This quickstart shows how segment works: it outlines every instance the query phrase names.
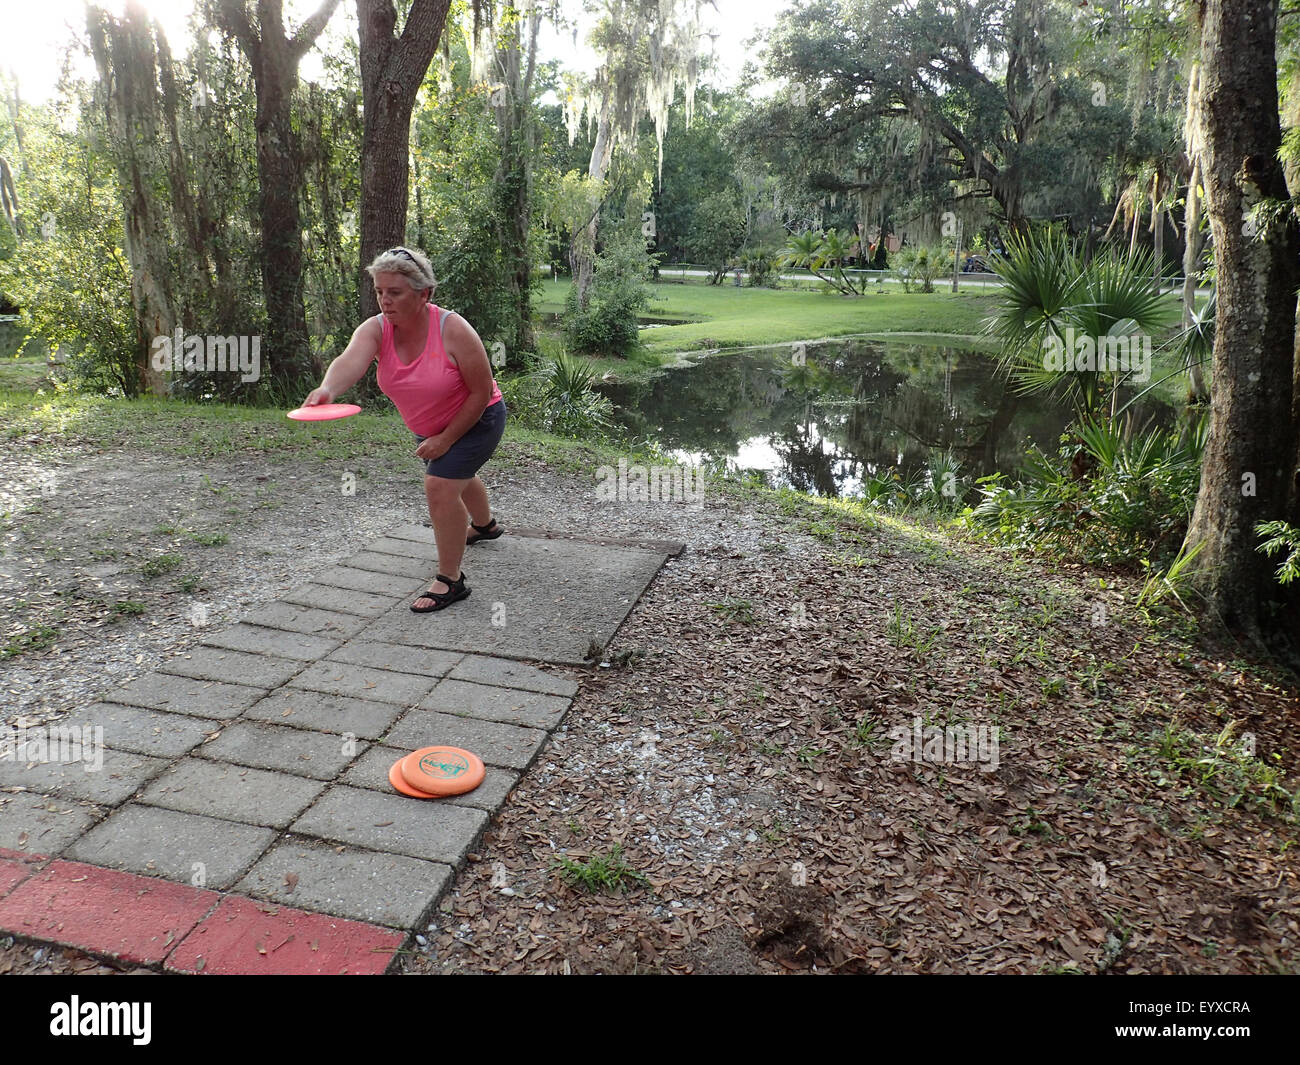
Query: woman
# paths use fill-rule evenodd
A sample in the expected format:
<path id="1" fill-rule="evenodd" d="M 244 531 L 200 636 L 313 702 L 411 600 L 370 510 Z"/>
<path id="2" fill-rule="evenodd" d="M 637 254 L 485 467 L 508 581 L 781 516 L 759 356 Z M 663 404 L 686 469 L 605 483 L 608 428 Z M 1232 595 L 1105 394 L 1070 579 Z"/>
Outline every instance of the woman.
<path id="1" fill-rule="evenodd" d="M 359 325 L 345 351 L 331 363 L 320 386 L 308 396 L 303 406 L 331 403 L 364 376 L 372 360 L 378 359 L 377 378 L 380 388 L 391 399 L 418 442 L 414 453 L 426 463 L 425 492 L 439 554 L 436 580 L 410 607 L 415 612 L 436 612 L 470 595 L 460 564 L 466 544 L 498 538 L 504 530 L 492 518 L 486 487 L 476 473 L 493 454 L 503 434 L 507 413 L 483 345 L 475 330 L 460 316 L 429 303 L 437 283 L 427 258 L 417 250 L 397 247 L 381 253 L 366 269 L 373 281 L 381 313 Z"/>

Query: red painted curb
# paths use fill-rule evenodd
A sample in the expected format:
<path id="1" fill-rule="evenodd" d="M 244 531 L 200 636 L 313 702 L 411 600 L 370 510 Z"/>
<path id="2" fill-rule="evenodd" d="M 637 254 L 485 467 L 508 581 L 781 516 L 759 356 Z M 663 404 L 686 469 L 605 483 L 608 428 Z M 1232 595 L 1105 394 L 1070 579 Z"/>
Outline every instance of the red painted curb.
<path id="1" fill-rule="evenodd" d="M 382 974 L 406 936 L 374 925 L 289 908 L 228 894 L 209 917 L 191 931 L 167 959 L 166 970 L 183 973 L 324 975 L 329 974 Z"/>
<path id="2" fill-rule="evenodd" d="M 34 863 L 26 863 L 5 858 L 0 858 L 0 898 L 7 896 L 16 886 L 29 878 L 38 871 Z"/>
<path id="3" fill-rule="evenodd" d="M 14 888 L 0 903 L 0 928 L 25 936 L 117 958 L 136 964 L 160 963 L 180 940 L 210 911 L 219 898 L 216 893 L 158 879 L 66 861 L 56 861 Z"/>

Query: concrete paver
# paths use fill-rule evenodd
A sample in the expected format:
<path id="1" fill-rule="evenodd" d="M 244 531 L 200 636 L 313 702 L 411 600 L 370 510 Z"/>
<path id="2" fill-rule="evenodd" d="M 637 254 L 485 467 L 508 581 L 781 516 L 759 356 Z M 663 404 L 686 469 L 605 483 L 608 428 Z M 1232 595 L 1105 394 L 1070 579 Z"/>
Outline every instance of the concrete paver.
<path id="1" fill-rule="evenodd" d="M 275 830 L 145 805 L 127 804 L 76 842 L 68 851 L 68 857 L 102 867 L 128 871 L 211 889 L 223 889 L 231 887 L 276 837 Z"/>
<path id="2" fill-rule="evenodd" d="M 269 657 L 265 655 L 200 646 L 165 661 L 159 669 L 160 673 L 217 681 L 238 678 L 242 682 L 270 689 L 282 685 L 303 667 L 301 662 Z"/>
<path id="3" fill-rule="evenodd" d="M 338 916 L 400 928 L 412 928 L 423 920 L 452 877 L 450 865 L 354 847 L 341 848 L 308 840 L 291 840 L 275 845 L 236 887 L 242 893 Z"/>
<path id="4" fill-rule="evenodd" d="M 409 712 L 389 731 L 384 741 L 387 745 L 412 750 L 425 746 L 444 745 L 460 747 L 474 752 L 487 764 L 519 769 L 529 766 L 548 736 L 548 732 L 504 723 L 416 709 Z"/>
<path id="5" fill-rule="evenodd" d="M 77 799 L 111 806 L 121 802 L 162 771 L 167 765 L 166 761 L 133 753 L 104 749 L 102 753 L 102 766 L 98 769 L 93 768 L 94 763 L 84 761 L 58 762 L 19 762 L 12 760 L 0 760 L 0 787 L 17 787 L 66 800 Z"/>
<path id="6" fill-rule="evenodd" d="M 363 616 L 358 616 L 358 611 L 346 612 L 336 607 L 305 606 L 283 602 L 276 602 L 262 606 L 244 617 L 244 622 L 261 627 L 285 630 L 340 641 L 348 639 L 367 624 Z M 347 601 L 354 604 L 357 599 L 373 598 L 381 605 L 375 614 L 381 613 L 393 605 L 394 599 L 388 596 L 368 596 L 360 592 L 343 590 Z M 328 587 L 317 585 L 317 589 Z"/>
<path id="7" fill-rule="evenodd" d="M 205 636 L 201 642 L 201 646 L 232 650 L 237 650 L 300 661 L 314 661 L 327 654 L 342 642 L 342 637 L 328 638 L 240 622 L 233 626 Z"/>
<path id="8" fill-rule="evenodd" d="M 420 704 L 418 708 L 479 718 L 534 728 L 552 729 L 559 724 L 570 703 L 566 698 L 444 678 Z"/>
<path id="9" fill-rule="evenodd" d="M 314 837 L 456 866 L 478 838 L 488 821 L 488 816 L 483 810 L 411 799 L 394 793 L 385 794 L 336 784 L 291 826 L 293 832 Z"/>
<path id="10" fill-rule="evenodd" d="M 238 716 L 268 692 L 268 688 L 242 684 L 226 683 L 160 673 L 153 673 L 108 690 L 103 697 L 108 702 L 132 705 L 207 718 L 230 719 Z"/>
<path id="11" fill-rule="evenodd" d="M 349 732 L 361 738 L 375 739 L 383 735 L 408 709 L 402 704 L 339 696 L 301 688 L 285 688 L 269 695 L 249 708 L 245 716 L 250 719 L 341 735 Z"/>
<path id="12" fill-rule="evenodd" d="M 354 638 L 326 655 L 326 661 L 337 661 L 436 678 L 444 676 L 456 666 L 463 657 L 460 653 L 413 647 L 406 645 L 373 642 Z"/>
<path id="13" fill-rule="evenodd" d="M 308 806 L 324 787 L 321 783 L 296 776 L 206 760 L 190 756 L 167 769 L 140 797 L 142 803 L 254 825 L 284 828 Z"/>
<path id="14" fill-rule="evenodd" d="M 104 745 L 115 749 L 171 759 L 183 756 L 222 726 L 219 720 L 163 712 L 140 707 L 101 702 L 93 705 L 72 720 L 89 722 L 92 726 L 102 726 Z"/>
<path id="15" fill-rule="evenodd" d="M 276 770 L 321 780 L 333 780 L 355 758 L 369 746 L 365 741 L 325 733 L 252 722 L 237 722 L 226 727 L 217 738 L 196 751 L 197 756 L 263 769 Z"/>
<path id="16" fill-rule="evenodd" d="M 68 845 L 102 817 L 102 809 L 70 802 L 31 792 L 0 794 L 0 848 L 33 854 L 60 855 Z"/>
<path id="17" fill-rule="evenodd" d="M 213 892 L 75 862 L 57 861 L 16 887 L 0 903 L 0 928 L 24 935 L 113 957 L 133 964 L 160 963 L 179 941 L 204 917 L 220 897 Z"/>
<path id="18" fill-rule="evenodd" d="M 397 597 L 390 595 L 372 593 L 322 584 L 304 584 L 292 590 L 283 597 L 282 603 L 368 618 L 377 617 L 395 605 Z M 260 623 L 267 623 L 258 616 Z"/>
<path id="19" fill-rule="evenodd" d="M 342 662 L 322 661 L 309 666 L 290 682 L 289 687 L 370 700 L 412 705 L 432 690 L 436 679 L 412 674 L 392 672 L 367 666 L 358 666 Z"/>

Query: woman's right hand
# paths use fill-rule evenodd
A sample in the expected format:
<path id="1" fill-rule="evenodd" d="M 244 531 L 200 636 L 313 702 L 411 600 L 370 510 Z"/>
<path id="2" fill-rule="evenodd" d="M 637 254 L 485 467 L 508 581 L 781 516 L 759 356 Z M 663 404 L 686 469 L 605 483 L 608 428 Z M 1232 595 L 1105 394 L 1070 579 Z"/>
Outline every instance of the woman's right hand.
<path id="1" fill-rule="evenodd" d="M 308 407 L 323 404 L 328 404 L 333 402 L 333 396 L 328 390 L 322 387 L 318 387 L 310 393 L 301 406 Z"/>

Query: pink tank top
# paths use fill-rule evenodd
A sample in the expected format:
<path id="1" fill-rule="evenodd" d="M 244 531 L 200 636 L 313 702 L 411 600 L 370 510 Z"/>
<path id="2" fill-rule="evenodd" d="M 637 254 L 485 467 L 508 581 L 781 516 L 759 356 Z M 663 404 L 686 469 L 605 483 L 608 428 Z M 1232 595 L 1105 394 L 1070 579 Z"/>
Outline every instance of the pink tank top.
<path id="1" fill-rule="evenodd" d="M 441 335 L 442 322 L 448 313 L 429 303 L 428 337 L 424 350 L 411 364 L 403 364 L 397 356 L 393 341 L 393 326 L 387 318 L 382 317 L 382 336 L 378 359 L 377 378 L 380 389 L 392 400 L 408 428 L 422 436 L 432 436 L 442 432 L 453 419 L 471 393 L 459 370 L 447 357 Z M 501 400 L 501 393 L 494 379 L 488 407 Z"/>

